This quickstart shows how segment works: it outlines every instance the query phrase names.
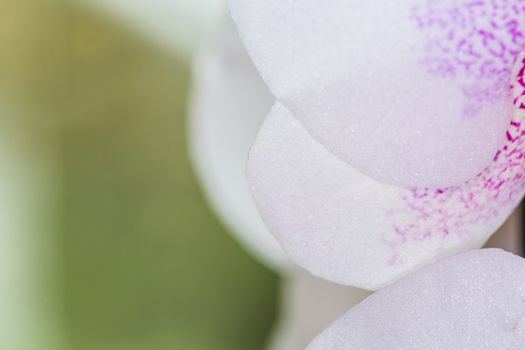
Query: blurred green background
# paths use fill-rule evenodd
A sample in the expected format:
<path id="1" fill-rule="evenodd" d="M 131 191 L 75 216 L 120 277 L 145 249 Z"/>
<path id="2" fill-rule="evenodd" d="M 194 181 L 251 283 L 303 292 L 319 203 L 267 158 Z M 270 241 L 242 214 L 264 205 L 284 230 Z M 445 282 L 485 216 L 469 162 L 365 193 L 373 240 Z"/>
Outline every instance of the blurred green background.
<path id="1" fill-rule="evenodd" d="M 37 265 L 47 266 L 36 273 L 41 290 L 35 291 L 57 322 L 55 336 L 62 338 L 54 343 L 68 350 L 156 350 L 246 350 L 263 348 L 275 317 L 277 277 L 257 263 L 240 248 L 206 205 L 188 160 L 186 142 L 186 100 L 190 85 L 190 60 L 155 44 L 115 18 L 71 0 L 0 0 L 0 39 L 3 50 L 0 56 L 1 100 L 12 106 L 20 106 L 21 113 L 2 114 L 5 125 L 15 121 L 19 132 L 32 149 L 46 150 L 47 160 L 37 157 L 46 171 L 52 191 L 45 197 L 48 202 L 39 241 L 50 246 L 47 254 L 37 255 Z"/>

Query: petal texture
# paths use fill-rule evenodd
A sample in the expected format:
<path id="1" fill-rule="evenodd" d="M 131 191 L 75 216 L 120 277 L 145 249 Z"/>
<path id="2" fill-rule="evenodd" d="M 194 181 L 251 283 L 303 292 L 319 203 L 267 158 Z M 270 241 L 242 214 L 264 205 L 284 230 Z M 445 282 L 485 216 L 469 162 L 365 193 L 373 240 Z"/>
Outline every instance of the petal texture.
<path id="1" fill-rule="evenodd" d="M 230 0 L 231 12 L 251 56 L 276 97 L 290 110 L 312 136 L 337 156 L 362 172 L 380 181 L 406 187 L 417 186 L 434 188 L 461 184 L 482 171 L 505 140 L 504 135 L 510 120 L 510 98 L 508 83 L 515 58 L 525 44 L 524 0 L 406 0 L 391 2 L 380 0 L 333 0 L 322 2 L 315 0 Z"/>
<path id="2" fill-rule="evenodd" d="M 239 39 L 231 21 L 224 22 L 199 54 L 194 67 L 194 79 L 189 120 L 191 157 L 206 195 L 213 208 L 229 227 L 236 238 L 257 257 L 268 266 L 278 271 L 287 270 L 291 264 L 284 253 L 262 221 L 251 196 L 246 178 L 246 165 L 249 151 L 259 127 L 272 105 L 273 97 L 256 71 Z"/>
<path id="3" fill-rule="evenodd" d="M 525 114 L 523 73 L 524 61 L 522 55 L 516 67 L 513 91 L 515 97 L 513 118 L 505 134 L 506 142 L 493 156 L 489 166 L 485 170 L 462 185 L 435 189 L 421 188 L 406 189 L 383 183 L 365 175 L 337 157 L 315 139 L 289 109 L 277 102 L 263 126 L 250 155 L 248 177 L 253 193 L 263 217 L 276 237 L 297 263 L 317 275 L 339 283 L 370 289 L 381 288 L 402 276 L 438 258 L 471 248 L 480 247 L 505 220 L 521 200 L 525 190 L 524 165 L 525 151 L 524 120 Z"/>
<path id="4" fill-rule="evenodd" d="M 474 251 L 458 255 L 444 260 L 404 278 L 394 285 L 375 294 L 353 308 L 311 343 L 307 350 L 345 350 L 349 349 L 372 350 L 459 350 L 519 350 L 525 348 L 525 260 L 500 250 L 491 250 Z"/>

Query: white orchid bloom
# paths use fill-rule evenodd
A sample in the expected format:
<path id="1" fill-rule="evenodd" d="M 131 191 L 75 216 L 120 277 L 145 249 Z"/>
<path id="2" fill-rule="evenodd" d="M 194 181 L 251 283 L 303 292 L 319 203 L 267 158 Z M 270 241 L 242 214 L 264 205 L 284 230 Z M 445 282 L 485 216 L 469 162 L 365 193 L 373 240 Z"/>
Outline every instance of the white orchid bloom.
<path id="1" fill-rule="evenodd" d="M 213 207 L 247 249 L 267 265 L 278 271 L 290 270 L 291 265 L 289 260 L 268 231 L 258 213 L 250 193 L 245 173 L 249 150 L 260 126 L 273 102 L 273 98 L 254 68 L 231 23 L 227 22 L 219 27 L 215 35 L 208 40 L 195 59 L 193 91 L 190 105 L 189 134 L 191 154 L 200 180 Z"/>
<path id="2" fill-rule="evenodd" d="M 495 249 L 486 249 L 467 252 L 448 258 L 422 269 L 373 295 L 355 307 L 333 324 L 309 345 L 307 350 L 345 350 L 349 349 L 372 350 L 457 350 L 516 350 L 525 349 L 525 260 L 517 256 Z"/>
<path id="3" fill-rule="evenodd" d="M 352 309 L 313 341 L 307 350 L 344 350 L 349 349 L 372 350 L 456 350 L 517 350 L 525 348 L 525 260 L 517 256 L 495 249 L 476 250 L 450 257 L 422 269 L 373 295 Z"/>
<path id="4" fill-rule="evenodd" d="M 276 350 L 302 349 L 322 330 L 349 308 L 368 296 L 365 291 L 336 285 L 317 278 L 293 266 L 261 220 L 250 193 L 246 178 L 246 164 L 250 147 L 260 126 L 273 102 L 273 97 L 258 74 L 243 47 L 231 21 L 227 21 L 218 27 L 214 36 L 209 38 L 198 55 L 194 67 L 194 78 L 189 121 L 191 154 L 199 178 L 211 206 L 228 226 L 234 237 L 261 262 L 283 276 L 279 317 L 269 348 Z"/>
<path id="5" fill-rule="evenodd" d="M 443 260 L 410 275 L 370 297 L 352 309 L 344 316 L 333 324 L 311 343 L 307 349 L 361 349 L 365 350 L 384 349 L 400 350 L 421 349 L 462 349 L 466 350 L 521 349 L 525 348 L 525 259 L 497 250 L 477 250 Z M 516 128 L 511 145 L 523 158 L 525 145 L 525 132 L 522 127 L 525 122 L 525 52 L 517 57 L 512 74 L 513 79 L 510 87 L 513 110 L 511 124 Z"/>
<path id="6" fill-rule="evenodd" d="M 296 263 L 317 275 L 335 282 L 375 290 L 426 264 L 459 251 L 480 247 L 507 218 L 522 198 L 524 190 L 521 124 L 511 120 L 512 101 L 509 88 L 514 60 L 525 44 L 524 3 L 520 0 L 471 1 L 461 0 L 405 0 L 397 2 L 341 0 L 323 2 L 312 0 L 230 0 L 231 12 L 250 55 L 277 100 L 260 131 L 250 156 L 248 175 L 251 188 L 263 218 L 274 235 Z"/>

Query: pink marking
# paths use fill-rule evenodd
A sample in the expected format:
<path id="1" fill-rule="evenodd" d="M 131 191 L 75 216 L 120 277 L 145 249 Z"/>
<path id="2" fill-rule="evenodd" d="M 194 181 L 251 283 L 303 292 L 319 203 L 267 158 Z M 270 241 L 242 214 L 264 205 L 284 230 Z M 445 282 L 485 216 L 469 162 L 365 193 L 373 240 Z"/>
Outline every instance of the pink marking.
<path id="1" fill-rule="evenodd" d="M 392 239 L 392 234 L 385 235 L 384 240 L 392 250 L 392 258 L 387 262 L 392 265 L 402 264 L 405 260 L 399 259 L 408 243 L 436 239 L 447 240 L 455 238 L 468 239 L 478 234 L 484 234 L 488 228 L 500 223 L 519 203 L 525 193 L 525 123 L 525 87 L 523 83 L 525 74 L 525 54 L 519 57 L 518 68 L 511 90 L 514 101 L 514 113 L 507 132 L 507 141 L 495 155 L 491 164 L 477 176 L 469 180 L 463 185 L 433 190 L 425 188 L 415 188 L 400 193 L 402 204 L 398 209 L 389 209 L 388 214 L 393 223 L 396 239 Z"/>
<path id="2" fill-rule="evenodd" d="M 477 1 L 465 0 L 425 0 L 423 5 L 415 7 L 412 11 L 411 16 L 415 24 L 426 40 L 425 53 L 420 62 L 430 74 L 453 80 L 458 80 L 465 97 L 464 117 L 473 117 L 487 104 L 505 97 L 508 92 L 507 86 L 516 57 L 525 47 L 525 0 L 481 0 Z"/>

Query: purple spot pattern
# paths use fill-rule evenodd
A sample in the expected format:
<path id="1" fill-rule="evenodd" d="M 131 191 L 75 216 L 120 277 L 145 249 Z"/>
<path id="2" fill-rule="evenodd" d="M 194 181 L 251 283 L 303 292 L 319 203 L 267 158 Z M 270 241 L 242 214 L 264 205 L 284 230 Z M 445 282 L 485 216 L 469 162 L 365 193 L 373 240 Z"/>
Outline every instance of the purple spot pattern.
<path id="1" fill-rule="evenodd" d="M 389 262 L 390 266 L 404 263 L 403 250 L 407 243 L 424 241 L 438 237 L 444 239 L 452 235 L 467 239 L 477 234 L 485 234 L 482 231 L 498 223 L 501 218 L 509 215 L 522 198 L 525 192 L 525 77 L 525 54 L 521 54 L 516 64 L 515 78 L 511 86 L 514 108 L 513 116 L 506 135 L 506 144 L 494 155 L 492 164 L 479 174 L 461 186 L 437 189 L 420 189 L 416 188 L 402 192 L 401 197 L 403 206 L 396 209 L 388 210 L 387 213 L 394 223 L 394 232 L 384 237 L 384 243 L 394 251 Z"/>
<path id="2" fill-rule="evenodd" d="M 459 81 L 465 97 L 464 117 L 473 117 L 480 111 L 484 104 L 504 97 L 508 92 L 507 88 L 514 60 L 525 46 L 525 0 L 426 0 L 424 5 L 413 8 L 411 16 L 425 39 L 424 55 L 420 62 L 430 74 Z"/>

